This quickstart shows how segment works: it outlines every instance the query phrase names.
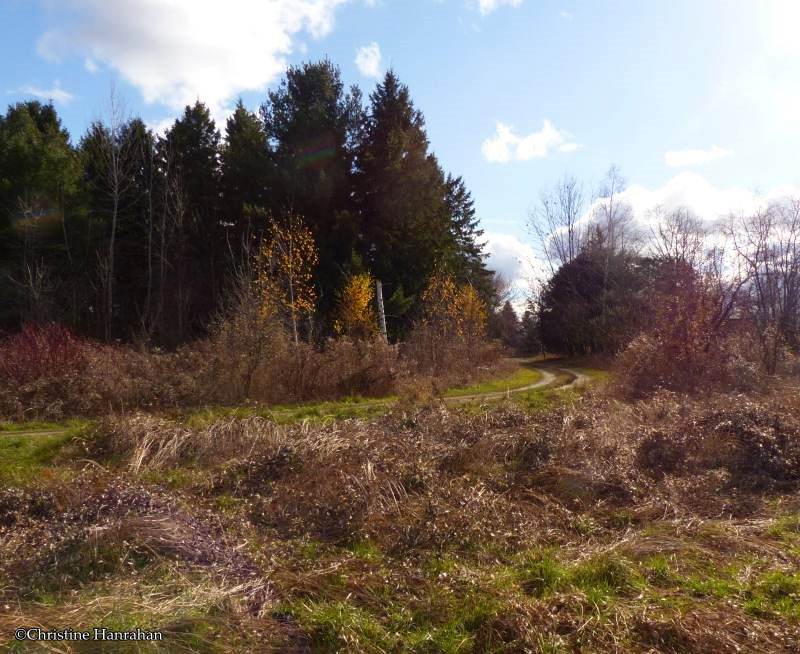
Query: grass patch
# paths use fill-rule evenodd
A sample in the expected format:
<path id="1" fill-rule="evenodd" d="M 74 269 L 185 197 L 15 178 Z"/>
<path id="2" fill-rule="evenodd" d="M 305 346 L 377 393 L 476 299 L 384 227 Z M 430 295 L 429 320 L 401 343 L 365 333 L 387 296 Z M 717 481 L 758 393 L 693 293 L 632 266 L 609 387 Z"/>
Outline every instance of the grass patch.
<path id="1" fill-rule="evenodd" d="M 800 514 L 794 514 L 781 517 L 775 520 L 772 525 L 771 524 L 766 533 L 770 536 L 783 539 L 792 539 L 800 536 Z"/>
<path id="2" fill-rule="evenodd" d="M 56 457 L 65 445 L 81 432 L 82 428 L 75 428 L 61 434 L 49 435 L 15 435 L 11 433 L 0 435 L 0 482 L 9 485 L 24 485 L 36 480 L 63 476 L 66 471 L 63 467 L 53 466 Z"/>
<path id="3" fill-rule="evenodd" d="M 357 418 L 365 418 L 384 413 L 397 401 L 396 395 L 377 399 L 358 397 L 352 397 L 334 401 L 310 402 L 287 405 L 277 405 L 266 407 L 207 407 L 187 413 L 172 414 L 170 417 L 184 423 L 187 427 L 199 429 L 205 427 L 222 418 L 239 418 L 259 417 L 271 420 L 279 424 L 288 424 L 304 421 L 319 422 Z"/>
<path id="4" fill-rule="evenodd" d="M 38 421 L 16 422 L 0 421 L 0 434 L 12 434 L 18 432 L 23 433 L 41 431 L 57 431 L 81 429 L 90 425 L 91 421 L 84 419 L 71 419 L 63 422 L 46 422 Z"/>
<path id="5" fill-rule="evenodd" d="M 445 397 L 456 397 L 499 392 L 503 392 L 520 388 L 536 383 L 541 380 L 542 376 L 541 372 L 533 368 L 523 366 L 510 375 L 499 379 L 488 380 L 467 386 L 460 387 L 447 390 L 444 394 Z"/>
<path id="6" fill-rule="evenodd" d="M 394 639 L 392 634 L 388 632 L 372 614 L 365 610 L 345 602 L 297 602 L 278 608 L 277 614 L 291 615 L 308 630 L 313 651 L 346 651 L 383 652 L 392 648 Z"/>
<path id="7" fill-rule="evenodd" d="M 753 615 L 768 616 L 775 614 L 795 620 L 800 619 L 800 573 L 792 573 L 781 571 L 773 571 L 762 576 L 748 591 L 748 599 L 745 605 L 745 610 Z"/>

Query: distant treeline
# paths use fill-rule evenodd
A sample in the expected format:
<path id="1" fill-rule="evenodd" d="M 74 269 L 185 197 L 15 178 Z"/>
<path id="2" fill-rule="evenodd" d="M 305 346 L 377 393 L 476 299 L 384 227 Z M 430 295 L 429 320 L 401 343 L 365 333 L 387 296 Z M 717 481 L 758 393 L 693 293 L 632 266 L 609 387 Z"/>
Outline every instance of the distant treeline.
<path id="1" fill-rule="evenodd" d="M 358 86 L 346 90 L 337 67 L 326 60 L 290 68 L 276 90 L 270 92 L 257 115 L 238 103 L 221 133 L 203 102 L 188 107 L 162 137 L 153 133 L 141 119 L 126 117 L 113 101 L 104 119 L 93 123 L 75 146 L 51 103 L 27 102 L 12 105 L 0 120 L 0 329 L 14 330 L 25 322 L 63 322 L 85 334 L 106 339 L 136 339 L 170 347 L 202 335 L 223 308 L 229 288 L 247 269 L 249 256 L 257 249 L 269 219 L 299 214 L 312 231 L 320 257 L 315 277 L 318 300 L 314 330 L 316 338 L 329 332 L 338 290 L 350 275 L 366 271 L 383 282 L 389 328 L 397 335 L 412 318 L 418 297 L 434 270 L 446 269 L 458 282 L 472 285 L 490 307 L 495 302 L 492 273 L 486 269 L 473 202 L 462 179 L 445 173 L 430 148 L 421 111 L 415 108 L 407 89 L 390 70 L 364 103 Z"/>

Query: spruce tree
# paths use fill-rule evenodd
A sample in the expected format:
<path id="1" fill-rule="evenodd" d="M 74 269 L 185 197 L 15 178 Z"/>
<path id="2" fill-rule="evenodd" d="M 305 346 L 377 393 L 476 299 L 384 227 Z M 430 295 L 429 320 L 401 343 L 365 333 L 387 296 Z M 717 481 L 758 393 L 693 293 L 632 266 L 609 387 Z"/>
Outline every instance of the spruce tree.
<path id="1" fill-rule="evenodd" d="M 302 216 L 314 235 L 319 251 L 319 273 L 320 309 L 326 313 L 333 307 L 338 283 L 342 276 L 342 266 L 351 259 L 358 231 L 352 208 L 352 171 L 363 122 L 360 91 L 355 87 L 346 93 L 339 69 L 327 60 L 289 68 L 279 88 L 271 92 L 262 108 L 262 115 L 275 166 L 275 184 L 271 199 L 271 208 L 276 214 L 289 210 Z"/>
<path id="2" fill-rule="evenodd" d="M 386 286 L 389 296 L 401 288 L 404 295 L 417 295 L 425 286 L 435 267 L 452 249 L 452 243 L 444 177 L 435 156 L 430 152 L 422 114 L 414 107 L 407 87 L 401 83 L 393 71 L 389 71 L 370 97 L 370 106 L 363 143 L 357 161 L 357 179 L 355 191 L 362 224 L 362 254 L 369 268 Z"/>
<path id="3" fill-rule="evenodd" d="M 265 226 L 254 220 L 253 208 L 265 208 L 269 203 L 273 170 L 267 143 L 267 136 L 263 124 L 257 115 L 247 110 L 240 99 L 233 114 L 227 119 L 224 143 L 221 152 L 221 183 L 223 198 L 223 212 L 222 223 L 228 247 L 237 259 L 241 255 L 243 247 L 248 247 L 250 237 L 261 233 Z"/>

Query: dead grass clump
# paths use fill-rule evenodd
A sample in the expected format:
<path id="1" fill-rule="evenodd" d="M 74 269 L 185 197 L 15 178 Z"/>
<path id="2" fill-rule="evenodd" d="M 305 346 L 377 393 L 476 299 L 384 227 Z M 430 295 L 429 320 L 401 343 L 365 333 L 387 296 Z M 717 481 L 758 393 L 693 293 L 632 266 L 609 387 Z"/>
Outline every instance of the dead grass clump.
<path id="1" fill-rule="evenodd" d="M 682 434 L 670 434 L 662 430 L 650 428 L 645 431 L 644 435 L 640 437 L 636 455 L 636 462 L 639 467 L 657 476 L 661 476 L 677 472 L 685 462 L 687 454 L 687 443 Z"/>
<path id="2" fill-rule="evenodd" d="M 255 451 L 281 445 L 284 441 L 284 430 L 270 421 L 258 417 L 218 420 L 201 429 L 192 429 L 175 422 L 143 414 L 107 418 L 100 423 L 93 437 L 87 442 L 92 454 L 104 459 L 113 458 L 126 461 L 130 469 L 135 472 L 144 469 L 161 469 L 194 462 L 203 464 L 220 463 L 233 459 L 248 459 Z"/>
<path id="3" fill-rule="evenodd" d="M 7 583 L 1 595 L 34 598 L 46 593 L 76 592 L 90 585 L 116 582 L 130 577 L 141 579 L 156 575 L 166 566 L 178 566 L 186 572 L 192 569 L 201 569 L 205 575 L 229 586 L 248 584 L 261 589 L 258 598 L 262 605 L 272 596 L 269 587 L 262 579 L 260 569 L 226 537 L 219 525 L 190 513 L 168 496 L 117 479 L 103 487 L 99 480 L 86 478 L 80 482 L 87 487 L 82 499 L 44 522 L 28 515 L 10 530 L 0 534 L 0 574 Z"/>
<path id="4" fill-rule="evenodd" d="M 726 468 L 739 482 L 748 482 L 755 486 L 771 482 L 797 482 L 800 478 L 800 424 L 794 416 L 764 405 L 742 398 L 732 406 L 711 409 L 698 420 L 699 442 L 695 454 L 698 466 Z"/>

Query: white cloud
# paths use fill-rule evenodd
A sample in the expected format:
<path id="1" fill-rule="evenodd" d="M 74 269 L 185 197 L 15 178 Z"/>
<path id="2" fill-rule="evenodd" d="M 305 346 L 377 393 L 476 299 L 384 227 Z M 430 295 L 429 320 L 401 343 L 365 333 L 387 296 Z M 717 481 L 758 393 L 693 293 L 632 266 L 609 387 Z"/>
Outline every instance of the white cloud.
<path id="1" fill-rule="evenodd" d="M 771 202 L 787 196 L 800 196 L 800 187 L 786 186 L 776 187 L 766 192 L 760 192 L 738 187 L 717 187 L 700 175 L 689 171 L 683 171 L 673 177 L 660 187 L 649 189 L 640 185 L 632 185 L 619 195 L 619 200 L 630 204 L 636 224 L 645 227 L 651 223 L 654 209 L 660 207 L 667 212 L 681 208 L 688 209 L 703 221 L 710 223 L 731 214 L 750 213 L 766 206 Z M 584 219 L 589 220 L 593 207 L 588 210 Z"/>
<path id="2" fill-rule="evenodd" d="M 478 0 L 478 6 L 479 10 L 482 15 L 488 15 L 500 7 L 506 5 L 506 6 L 517 7 L 522 3 L 522 0 Z"/>
<path id="3" fill-rule="evenodd" d="M 512 160 L 525 161 L 536 158 L 546 158 L 552 149 L 556 149 L 562 152 L 572 152 L 581 147 L 578 143 L 569 141 L 571 133 L 556 128 L 549 120 L 545 119 L 541 130 L 522 137 L 516 135 L 511 127 L 501 122 L 496 123 L 496 136 L 485 140 L 482 145 L 482 154 L 487 161 L 504 163 Z"/>
<path id="4" fill-rule="evenodd" d="M 99 67 L 95 61 L 89 57 L 86 57 L 84 61 L 84 67 L 90 74 L 94 74 L 98 72 Z"/>
<path id="5" fill-rule="evenodd" d="M 573 18 L 573 14 L 570 12 L 565 10 L 561 10 L 559 14 L 561 18 L 565 19 L 566 20 L 570 20 Z"/>
<path id="6" fill-rule="evenodd" d="M 685 171 L 674 176 L 659 187 L 649 188 L 639 185 L 632 185 L 618 195 L 618 201 L 628 204 L 631 208 L 635 225 L 647 236 L 655 218 L 654 209 L 660 207 L 666 212 L 681 208 L 690 210 L 699 218 L 709 224 L 730 214 L 750 213 L 786 196 L 800 197 L 800 186 L 785 186 L 773 188 L 767 192 L 759 192 L 735 187 L 719 188 L 697 173 Z M 548 269 L 537 257 L 534 249 L 515 235 L 496 232 L 486 232 L 487 265 L 511 281 L 514 294 L 513 305 L 522 310 L 524 302 L 541 281 L 548 277 Z M 581 220 L 585 224 L 591 222 L 595 207 L 603 200 L 599 199 L 588 208 Z"/>
<path id="7" fill-rule="evenodd" d="M 537 281 L 543 277 L 543 267 L 538 260 L 532 247 L 513 235 L 504 233 L 488 232 L 484 235 L 486 239 L 487 264 L 488 268 L 499 273 L 511 283 L 512 297 L 512 302 L 517 309 L 523 308 L 525 300 L 532 295 L 532 291 Z"/>
<path id="8" fill-rule="evenodd" d="M 705 164 L 719 159 L 731 156 L 734 151 L 714 145 L 710 149 L 700 149 L 674 150 L 667 151 L 664 156 L 665 164 L 670 167 L 688 167 Z"/>
<path id="9" fill-rule="evenodd" d="M 335 8 L 346 0 L 229 0 L 222 6 L 215 0 L 66 0 L 57 5 L 70 14 L 59 20 L 60 26 L 47 32 L 39 39 L 38 50 L 45 57 L 56 59 L 76 54 L 113 68 L 126 80 L 140 90 L 147 103 L 159 102 L 176 110 L 201 98 L 217 116 L 242 91 L 263 89 L 286 68 L 285 56 L 292 52 L 294 38 L 304 32 L 316 38 L 328 33 L 333 27 Z"/>
<path id="10" fill-rule="evenodd" d="M 360 47 L 357 52 L 355 60 L 355 64 L 362 75 L 366 77 L 379 78 L 381 73 L 381 54 L 379 46 L 377 42 L 373 42 L 368 45 Z"/>
<path id="11" fill-rule="evenodd" d="M 35 97 L 44 101 L 52 101 L 63 104 L 67 104 L 71 102 L 75 99 L 75 95 L 62 88 L 59 81 L 56 81 L 50 89 L 43 88 L 33 84 L 29 84 L 21 87 L 15 91 L 9 93 L 19 93 Z"/>

